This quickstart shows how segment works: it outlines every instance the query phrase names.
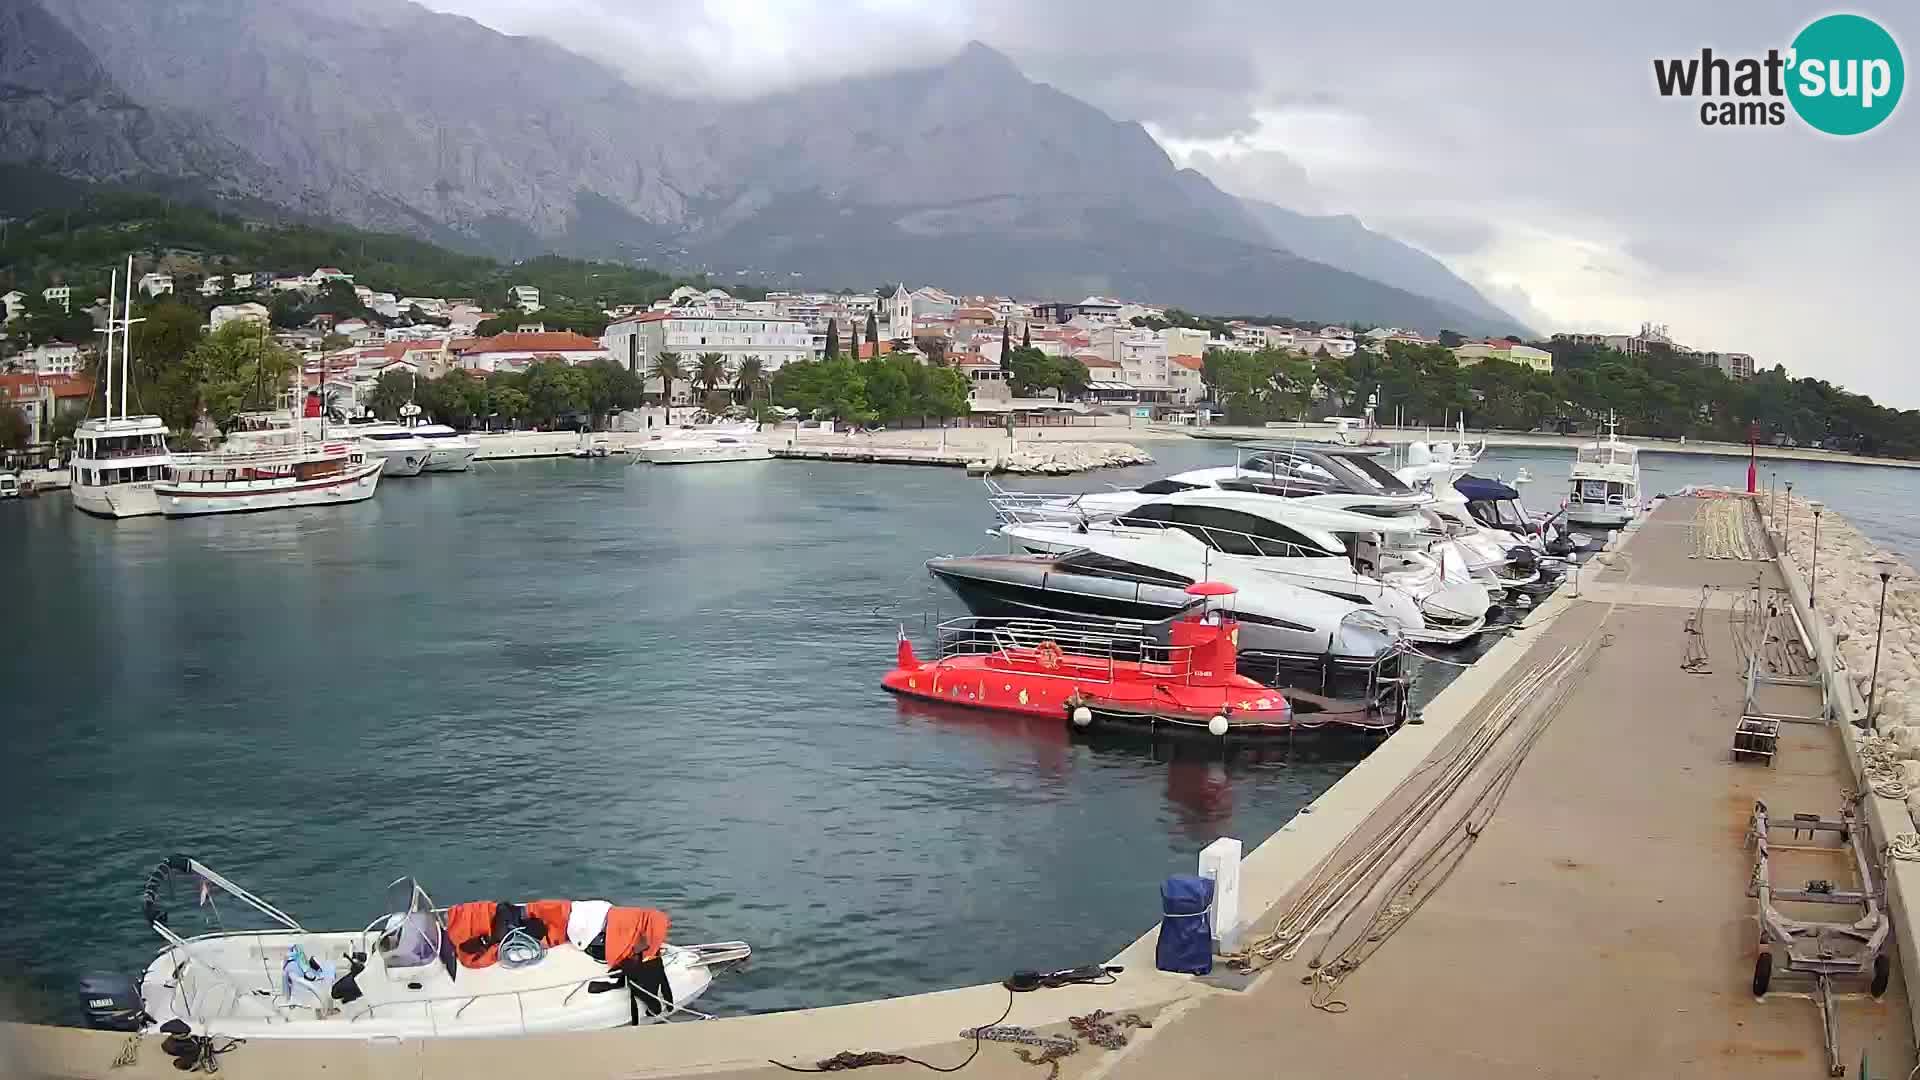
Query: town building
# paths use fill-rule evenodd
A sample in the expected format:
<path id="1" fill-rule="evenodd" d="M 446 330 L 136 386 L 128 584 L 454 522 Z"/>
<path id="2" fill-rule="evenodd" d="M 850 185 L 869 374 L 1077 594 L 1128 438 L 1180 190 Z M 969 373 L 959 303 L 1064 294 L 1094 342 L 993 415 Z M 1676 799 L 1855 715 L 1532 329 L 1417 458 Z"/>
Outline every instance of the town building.
<path id="1" fill-rule="evenodd" d="M 307 284 L 316 288 L 321 288 L 334 281 L 341 281 L 350 284 L 354 281 L 353 275 L 346 273 L 335 267 L 317 267 L 307 277 Z"/>
<path id="2" fill-rule="evenodd" d="M 44 376 L 37 374 L 0 374 L 0 405 L 16 408 L 28 421 L 29 429 L 28 443 L 31 448 L 45 449 L 50 441 L 53 422 L 63 414 L 84 414 L 94 391 L 94 382 L 83 375 Z"/>
<path id="3" fill-rule="evenodd" d="M 4 316 L 0 318 L 0 322 L 7 321 L 21 316 L 24 312 L 25 294 L 16 289 L 0 296 L 0 305 L 4 305 Z"/>
<path id="4" fill-rule="evenodd" d="M 1513 363 L 1541 373 L 1551 374 L 1553 367 L 1553 358 L 1550 352 L 1503 339 L 1491 341 L 1468 343 L 1452 349 L 1453 354 L 1462 366 L 1469 366 L 1487 359 L 1497 359 Z"/>
<path id="5" fill-rule="evenodd" d="M 509 299 L 524 312 L 532 312 L 540 309 L 542 305 L 540 290 L 535 287 L 527 285 L 517 285 L 509 288 Z"/>
<path id="6" fill-rule="evenodd" d="M 250 290 L 255 286 L 255 275 L 251 273 L 237 273 L 230 276 L 228 287 L 233 291 Z"/>
<path id="7" fill-rule="evenodd" d="M 266 306 L 252 301 L 238 304 L 214 306 L 209 313 L 209 329 L 216 332 L 230 322 L 244 321 L 265 325 L 269 318 L 269 311 Z"/>
<path id="8" fill-rule="evenodd" d="M 150 297 L 155 297 L 170 294 L 174 291 L 174 282 L 171 275 L 157 272 L 150 272 L 143 275 L 138 281 L 137 289 Z"/>
<path id="9" fill-rule="evenodd" d="M 1715 367 L 1730 379 L 1741 380 L 1752 378 L 1756 366 L 1753 358 L 1750 354 L 1740 353 L 1711 351 L 1693 353 L 1695 360 L 1705 366 Z"/>
<path id="10" fill-rule="evenodd" d="M 1207 346 L 1208 332 L 1202 329 L 1183 327 L 1168 327 L 1157 332 L 1165 344 L 1167 354 L 1171 357 L 1181 356 L 1198 358 L 1203 356 Z"/>
<path id="11" fill-rule="evenodd" d="M 793 319 L 729 316 L 698 308 L 667 312 L 647 312 L 610 322 L 600 344 L 602 353 L 632 371 L 645 374 L 661 351 L 680 354 L 683 366 L 691 371 L 702 353 L 720 353 L 731 371 L 749 356 L 758 357 L 763 372 L 769 376 L 788 363 L 811 359 L 814 354 L 813 337 L 806 323 Z M 691 388 L 675 383 L 673 404 L 691 403 Z M 647 392 L 660 393 L 660 380 L 648 378 Z M 850 339 L 843 335 L 842 343 L 850 345 Z"/>
<path id="12" fill-rule="evenodd" d="M 604 342 L 571 332 L 544 332 L 540 333 L 504 333 L 490 337 L 453 339 L 446 347 L 457 366 L 470 371 L 490 373 L 501 369 L 522 370 L 539 360 L 556 360 L 576 366 L 607 358 L 609 354 Z"/>
<path id="13" fill-rule="evenodd" d="M 210 275 L 201 281 L 198 290 L 203 297 L 209 297 L 217 295 L 224 291 L 226 278 L 220 275 Z"/>
<path id="14" fill-rule="evenodd" d="M 35 345 L 21 353 L 19 358 L 23 366 L 36 375 L 45 376 L 62 376 L 79 374 L 83 367 L 82 349 L 77 345 L 56 341 Z"/>
<path id="15" fill-rule="evenodd" d="M 71 286 L 59 285 L 46 288 L 42 293 L 43 300 L 50 305 L 58 305 L 64 313 L 71 313 Z"/>

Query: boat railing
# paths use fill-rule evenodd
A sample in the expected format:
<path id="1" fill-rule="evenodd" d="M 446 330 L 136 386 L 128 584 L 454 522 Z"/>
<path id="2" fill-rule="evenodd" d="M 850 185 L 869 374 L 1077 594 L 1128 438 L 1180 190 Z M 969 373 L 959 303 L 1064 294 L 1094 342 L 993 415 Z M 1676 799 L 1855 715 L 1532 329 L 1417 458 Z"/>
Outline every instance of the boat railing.
<path id="1" fill-rule="evenodd" d="M 346 456 L 352 450 L 347 443 L 331 441 L 324 443 L 312 443 L 288 447 L 173 455 L 173 464 L 186 467 L 240 467 L 261 464 L 275 464 Z"/>
<path id="2" fill-rule="evenodd" d="M 1086 515 L 1075 521 L 1065 521 L 1057 517 L 1037 517 L 1030 520 L 1004 520 L 1007 524 L 1078 530 L 1094 527 L 1159 531 L 1178 530 L 1186 533 L 1215 551 L 1235 555 L 1270 558 L 1347 559 L 1347 553 L 1330 551 L 1268 536 L 1198 523 L 1117 514 L 1113 515 Z"/>
<path id="3" fill-rule="evenodd" d="M 1089 682 L 1114 682 L 1117 664 L 1134 664 L 1144 673 L 1158 675 L 1170 681 L 1184 682 L 1192 671 L 1192 647 L 1163 644 L 1153 638 L 1097 622 L 970 616 L 943 621 L 937 628 L 938 654 L 941 659 L 962 656 L 996 657 L 1024 674 Z"/>

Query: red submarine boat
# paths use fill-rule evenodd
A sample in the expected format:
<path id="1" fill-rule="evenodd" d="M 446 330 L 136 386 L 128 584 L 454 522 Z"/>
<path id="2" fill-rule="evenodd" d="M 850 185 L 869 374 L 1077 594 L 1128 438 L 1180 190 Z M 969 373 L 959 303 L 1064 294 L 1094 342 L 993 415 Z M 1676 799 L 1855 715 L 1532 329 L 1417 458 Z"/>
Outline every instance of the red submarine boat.
<path id="1" fill-rule="evenodd" d="M 939 658 L 923 663 L 902 631 L 896 667 L 882 678 L 884 688 L 902 696 L 952 705 L 1066 720 L 1078 728 L 1118 725 L 1156 730 L 1184 728 L 1217 736 L 1285 733 L 1295 725 L 1294 712 L 1284 693 L 1236 672 L 1238 622 L 1226 611 L 1211 607 L 1209 602 L 1237 591 L 1230 584 L 1202 581 L 1188 587 L 1194 606 L 1170 624 L 1167 643 L 1105 624 L 976 617 L 951 620 L 939 626 Z"/>

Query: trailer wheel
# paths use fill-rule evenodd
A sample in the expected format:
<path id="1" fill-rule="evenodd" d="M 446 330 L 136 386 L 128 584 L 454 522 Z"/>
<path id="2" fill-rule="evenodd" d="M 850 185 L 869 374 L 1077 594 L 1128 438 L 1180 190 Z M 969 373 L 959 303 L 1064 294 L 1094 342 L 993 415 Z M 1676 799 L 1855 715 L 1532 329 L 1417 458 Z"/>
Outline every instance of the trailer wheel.
<path id="1" fill-rule="evenodd" d="M 1770 949 L 1763 949 L 1759 954 L 1756 960 L 1752 981 L 1752 990 L 1755 997 L 1762 997 L 1767 993 L 1770 983 L 1773 965 L 1773 961 Z"/>
<path id="2" fill-rule="evenodd" d="M 1890 958 L 1887 954 L 1883 953 L 1875 958 L 1870 991 L 1872 998 L 1879 999 L 1884 995 L 1889 986 L 1891 970 Z"/>

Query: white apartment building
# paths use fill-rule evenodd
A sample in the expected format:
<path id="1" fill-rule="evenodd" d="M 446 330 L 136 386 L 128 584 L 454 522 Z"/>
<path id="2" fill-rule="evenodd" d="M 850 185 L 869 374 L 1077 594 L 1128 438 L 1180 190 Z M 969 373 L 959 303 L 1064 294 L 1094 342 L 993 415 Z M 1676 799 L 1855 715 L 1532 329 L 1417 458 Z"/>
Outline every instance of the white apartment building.
<path id="1" fill-rule="evenodd" d="M 249 302 L 238 304 L 213 306 L 209 314 L 210 330 L 216 332 L 229 323 L 239 321 L 245 321 L 263 325 L 268 321 L 269 311 L 265 306 L 258 303 Z"/>
<path id="2" fill-rule="evenodd" d="M 1726 353 L 1714 351 L 1695 353 L 1695 359 L 1703 365 L 1716 367 L 1731 379 L 1740 380 L 1751 378 L 1754 374 L 1755 366 L 1754 358 L 1750 354 L 1740 353 Z"/>
<path id="3" fill-rule="evenodd" d="M 58 304 L 64 312 L 71 313 L 71 286 L 60 285 L 47 288 L 43 290 L 43 298 L 49 305 Z"/>
<path id="4" fill-rule="evenodd" d="M 1207 331 L 1200 329 L 1184 327 L 1168 327 L 1158 332 L 1166 347 L 1169 356 L 1177 356 L 1200 357 L 1204 355 L 1208 337 Z"/>
<path id="5" fill-rule="evenodd" d="M 171 275 L 154 272 L 149 272 L 141 277 L 138 282 L 137 289 L 151 297 L 170 294 L 174 291 L 174 282 Z"/>
<path id="6" fill-rule="evenodd" d="M 255 284 L 255 275 L 251 273 L 238 273 L 231 275 L 229 288 L 233 290 L 245 290 L 252 289 Z"/>
<path id="7" fill-rule="evenodd" d="M 203 297 L 211 297 L 224 291 L 226 278 L 220 275 L 210 275 L 202 280 L 198 290 Z"/>
<path id="8" fill-rule="evenodd" d="M 1152 330 L 1111 327 L 1093 331 L 1090 335 L 1089 346 L 1084 350 L 1104 357 L 1118 366 L 1119 381 L 1125 383 L 1140 400 L 1170 400 L 1175 388 L 1172 381 L 1171 364 L 1166 340 Z"/>
<path id="9" fill-rule="evenodd" d="M 4 305 L 4 317 L 1 321 L 5 321 L 20 317 L 24 310 L 25 294 L 17 290 L 12 290 L 0 296 L 0 305 Z"/>
<path id="10" fill-rule="evenodd" d="M 701 353 L 720 353 L 733 370 L 748 356 L 757 356 L 769 376 L 787 363 L 813 358 L 812 336 L 806 323 L 793 319 L 749 317 L 719 314 L 709 309 L 681 309 L 673 312 L 646 312 L 610 323 L 601 341 L 606 354 L 632 371 L 645 373 L 661 351 L 679 353 L 683 366 L 691 371 Z M 691 403 L 692 388 L 675 383 L 673 404 Z M 660 393 L 659 379 L 648 379 L 647 392 Z"/>
<path id="11" fill-rule="evenodd" d="M 524 312 L 539 310 L 542 305 L 540 292 L 538 288 L 526 285 L 517 285 L 510 288 L 508 298 Z"/>
<path id="12" fill-rule="evenodd" d="M 307 277 L 307 283 L 315 287 L 321 287 L 333 281 L 353 282 L 353 276 L 333 267 L 317 267 Z"/>
<path id="13" fill-rule="evenodd" d="M 80 374 L 83 366 L 80 348 L 76 345 L 55 341 L 35 346 L 23 352 L 21 358 L 34 374 L 42 376 L 59 376 Z"/>

